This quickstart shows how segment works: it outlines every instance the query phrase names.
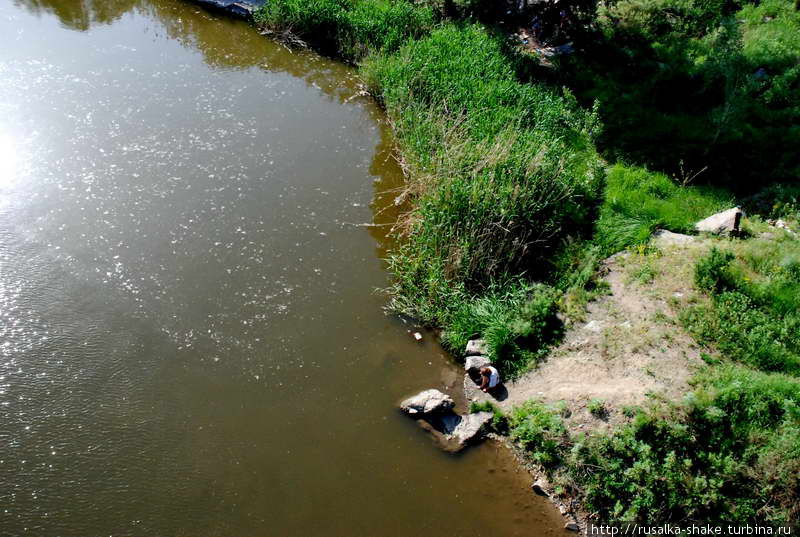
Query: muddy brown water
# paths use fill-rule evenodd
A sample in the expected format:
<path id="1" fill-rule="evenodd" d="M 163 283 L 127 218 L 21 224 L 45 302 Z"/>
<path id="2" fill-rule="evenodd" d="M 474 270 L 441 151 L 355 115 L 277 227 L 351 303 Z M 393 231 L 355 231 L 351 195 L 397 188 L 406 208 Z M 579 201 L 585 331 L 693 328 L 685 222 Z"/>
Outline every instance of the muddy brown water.
<path id="1" fill-rule="evenodd" d="M 428 332 L 420 345 L 407 332 L 414 326 L 382 313 L 385 297 L 373 291 L 387 284 L 384 226 L 366 227 L 360 224 L 392 222 L 393 191 L 402 181 L 380 110 L 357 94 L 356 74 L 344 65 L 269 42 L 245 24 L 176 0 L 0 0 L 0 369 L 0 536 L 542 536 L 563 534 L 557 511 L 529 491 L 530 477 L 517 470 L 507 453 L 487 444 L 455 456 L 439 452 L 417 426 L 394 410 L 397 400 L 422 388 L 457 386 L 460 374 Z"/>

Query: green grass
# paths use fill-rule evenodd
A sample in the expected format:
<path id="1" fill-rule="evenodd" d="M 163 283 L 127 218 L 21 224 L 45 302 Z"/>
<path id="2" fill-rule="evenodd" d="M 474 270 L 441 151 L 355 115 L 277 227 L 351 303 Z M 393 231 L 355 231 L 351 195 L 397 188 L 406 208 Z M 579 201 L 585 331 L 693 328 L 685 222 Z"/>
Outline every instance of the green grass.
<path id="1" fill-rule="evenodd" d="M 579 321 L 584 318 L 585 307 L 588 302 L 607 292 L 607 284 L 596 276 L 600 262 L 610 255 L 631 247 L 641 247 L 647 243 L 656 229 L 664 229 L 679 233 L 693 233 L 696 222 L 733 205 L 732 196 L 723 189 L 704 186 L 683 185 L 661 173 L 648 171 L 646 168 L 617 164 L 608 168 L 599 214 L 590 237 L 567 241 L 550 257 L 551 271 L 548 281 L 564 293 L 560 306 L 563 313 L 568 320 Z M 633 278 L 646 285 L 657 275 L 650 263 L 645 261 Z"/>
<path id="2" fill-rule="evenodd" d="M 789 237 L 779 240 L 752 239 L 740 242 L 724 252 L 715 248 L 696 265 L 695 278 L 698 287 L 707 291 L 711 297 L 710 303 L 694 305 L 680 314 L 684 325 L 700 342 L 715 345 L 723 355 L 762 370 L 800 375 L 800 242 Z"/>
<path id="3" fill-rule="evenodd" d="M 732 206 L 731 195 L 723 190 L 707 187 L 683 186 L 663 174 L 649 171 L 645 169 L 618 164 L 611 167 L 608 173 L 603 204 L 597 224 L 595 242 L 607 256 L 627 247 L 646 243 L 655 230 L 660 228 L 680 233 L 693 233 L 695 223 L 704 218 Z"/>
<path id="4" fill-rule="evenodd" d="M 562 325 L 557 316 L 560 293 L 553 288 L 543 285 L 520 284 L 490 289 L 481 297 L 457 301 L 448 317 L 447 327 L 442 334 L 442 341 L 445 347 L 457 354 L 463 350 L 468 340 L 479 336 L 486 340 L 490 359 L 501 369 L 506 377 L 512 377 L 523 371 L 530 363 L 535 363 L 562 334 Z"/>
<path id="5" fill-rule="evenodd" d="M 783 375 L 762 373 L 735 367 L 723 367 L 708 370 L 699 377 L 697 388 L 678 404 L 653 406 L 644 410 L 629 409 L 634 420 L 610 433 L 569 439 L 557 410 L 532 401 L 514 409 L 509 417 L 510 436 L 564 488 L 576 492 L 585 506 L 603 522 L 749 524 L 783 525 L 797 520 L 800 508 L 800 381 Z"/>
<path id="6" fill-rule="evenodd" d="M 719 0 L 613 0 L 601 6 L 596 22 L 603 35 L 590 49 L 565 60 L 550 78 L 568 82 L 589 106 L 581 107 L 569 91 L 540 82 L 503 37 L 480 25 L 446 20 L 443 16 L 487 15 L 490 3 L 479 0 L 409 2 L 405 0 L 272 0 L 256 13 L 256 23 L 277 33 L 292 33 L 322 51 L 359 64 L 370 91 L 386 109 L 408 177 L 406 196 L 412 208 L 399 224 L 403 239 L 388 261 L 394 276 L 392 309 L 444 328 L 443 343 L 459 353 L 470 337 L 482 336 L 504 376 L 515 375 L 543 356 L 562 334 L 558 313 L 577 318 L 588 301 L 606 291 L 596 272 L 604 256 L 645 243 L 657 227 L 688 234 L 697 221 L 733 204 L 726 191 L 695 185 L 700 181 L 722 182 L 745 191 L 767 178 L 789 181 L 747 201 L 766 217 L 798 218 L 798 158 L 800 107 L 800 19 L 788 0 L 766 0 L 757 5 Z M 508 434 L 603 521 L 756 523 L 779 524 L 798 519 L 800 467 L 800 286 L 800 246 L 783 234 L 774 242 L 755 240 L 730 243 L 731 256 L 717 250 L 697 265 L 697 285 L 710 295 L 683 313 L 682 320 L 700 342 L 716 347 L 723 359 L 710 358 L 693 391 L 680 403 L 624 410 L 633 422 L 609 433 L 570 439 L 559 410 L 531 401 L 503 416 L 494 406 L 472 406 L 471 411 L 493 411 L 495 428 Z M 599 134 L 605 157 L 639 164 L 605 166 L 594 144 Z M 649 266 L 632 276 L 644 283 L 656 276 Z M 601 417 L 606 405 L 594 399 L 588 410 Z"/>
<path id="7" fill-rule="evenodd" d="M 502 40 L 477 25 L 448 25 L 438 29 L 426 38 L 408 43 L 396 53 L 370 56 L 361 69 L 373 93 L 384 104 L 393 126 L 408 177 L 408 189 L 414 208 L 407 217 L 403 244 L 390 257 L 390 267 L 395 276 L 392 308 L 445 329 L 445 343 L 458 350 L 467 335 L 481 335 L 489 341 L 495 358 L 508 374 L 521 369 L 539 352 L 548 332 L 534 338 L 524 324 L 532 320 L 519 312 L 520 303 L 533 301 L 525 283 L 551 269 L 546 259 L 564 235 L 591 226 L 593 210 L 599 201 L 604 172 L 591 140 L 597 126 L 594 114 L 580 109 L 571 97 L 539 85 L 521 84 L 516 77 L 514 59 Z"/>
<path id="8" fill-rule="evenodd" d="M 460 27 L 449 25 L 401 48 L 397 54 L 371 56 L 362 69 L 374 93 L 386 105 L 409 176 L 409 189 L 415 205 L 407 220 L 406 240 L 389 262 L 397 278 L 395 308 L 430 323 L 447 323 L 457 301 L 481 296 L 487 289 L 525 276 L 529 278 L 547 270 L 546 256 L 567 232 L 591 224 L 592 211 L 598 200 L 604 174 L 590 138 L 596 126 L 594 114 L 580 110 L 571 98 L 542 86 L 520 84 L 501 40 L 475 25 Z"/>
<path id="9" fill-rule="evenodd" d="M 255 13 L 254 20 L 260 26 L 277 32 L 290 32 L 325 52 L 334 54 L 348 61 L 358 62 L 371 52 L 380 51 L 394 51 L 407 40 L 418 38 L 430 32 L 434 27 L 438 18 L 431 8 L 412 4 L 404 0 L 276 0 L 268 2 Z"/>
<path id="10" fill-rule="evenodd" d="M 613 522 L 698 522 L 742 524 L 749 523 L 788 524 L 798 513 L 798 489 L 800 437 L 800 383 L 795 379 L 734 368 L 722 368 L 708 375 L 683 403 L 672 408 L 662 408 L 640 413 L 631 424 L 610 435 L 578 442 L 572 447 L 567 462 L 571 475 L 583 488 L 587 507 Z"/>

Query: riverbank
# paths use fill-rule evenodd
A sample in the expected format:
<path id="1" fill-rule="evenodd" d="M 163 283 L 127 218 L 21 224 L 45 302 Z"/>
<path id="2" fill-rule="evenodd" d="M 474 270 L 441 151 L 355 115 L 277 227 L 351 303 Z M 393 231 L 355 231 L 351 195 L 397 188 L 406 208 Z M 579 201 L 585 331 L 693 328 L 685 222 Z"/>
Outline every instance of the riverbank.
<path id="1" fill-rule="evenodd" d="M 745 222 L 748 229 L 742 239 L 660 234 L 645 248 L 615 255 L 604 264 L 603 281 L 608 283 L 609 294 L 590 304 L 585 321 L 575 324 L 543 365 L 508 384 L 506 397 L 495 401 L 473 390 L 467 393 L 481 411 L 490 403 L 500 415 L 498 426 L 517 445 L 534 474 L 542 477 L 536 487 L 573 512 L 585 528 L 588 523 L 603 524 L 612 517 L 598 517 L 598 513 L 609 513 L 618 524 L 630 520 L 674 521 L 667 509 L 682 509 L 693 521 L 708 520 L 740 526 L 750 524 L 796 530 L 799 505 L 796 496 L 798 473 L 798 364 L 796 328 L 797 278 L 771 272 L 794 257 L 800 247 L 794 222 L 788 230 L 757 220 Z"/>
<path id="2" fill-rule="evenodd" d="M 407 189 L 397 198 L 413 207 L 395 226 L 402 244 L 388 259 L 393 273 L 392 308 L 443 329 L 442 341 L 457 355 L 471 336 L 487 340 L 489 356 L 507 378 L 521 375 L 565 341 L 564 334 L 586 314 L 587 304 L 609 290 L 598 272 L 601 259 L 632 246 L 647 252 L 649 237 L 657 227 L 687 234 L 697 221 L 733 204 L 733 195 L 721 188 L 688 186 L 703 170 L 673 177 L 630 164 L 606 166 L 597 148 L 604 109 L 583 107 L 569 90 L 547 83 L 532 58 L 519 53 L 497 28 L 459 20 L 426 4 L 379 0 L 300 2 L 288 0 L 268 4 L 256 12 L 254 21 L 277 36 L 288 35 L 325 53 L 359 64 L 368 90 L 385 107 L 397 139 L 399 156 L 407 175 Z M 792 410 L 776 410 L 772 398 L 755 396 L 766 387 L 775 387 L 794 406 L 800 399 L 793 368 L 764 364 L 776 357 L 764 338 L 745 352 L 729 339 L 756 337 L 752 323 L 742 326 L 738 336 L 725 332 L 718 319 L 734 316 L 724 296 L 719 311 L 713 308 L 702 315 L 690 304 L 681 305 L 691 337 L 752 369 L 709 369 L 682 376 L 672 399 L 628 410 L 616 427 L 590 438 L 566 430 L 559 409 L 532 400 L 507 410 L 510 435 L 536 461 L 561 480 L 562 493 L 579 499 L 597 520 L 606 522 L 692 520 L 720 520 L 782 524 L 793 517 L 797 497 L 772 492 L 791 485 L 791 466 L 774 475 L 767 473 L 767 459 L 789 454 L 797 419 Z M 688 428 L 729 445 L 723 469 L 711 456 L 713 448 L 684 433 Z M 767 416 L 754 417 L 748 409 L 730 405 L 736 394 L 770 410 Z M 757 425 L 778 432 L 779 445 L 753 435 Z M 766 306 L 752 298 L 736 314 L 754 315 Z M 679 404 L 674 401 L 687 392 L 691 375 L 696 403 Z M 603 400 L 585 405 L 590 415 L 607 413 Z M 775 196 L 791 216 L 791 192 Z M 727 119 L 717 127 L 715 142 L 730 134 Z M 765 363 L 749 363 L 749 353 L 766 354 Z M 638 273 L 646 280 L 653 267 L 643 262 Z M 761 474 L 753 475 L 748 468 L 763 460 Z M 781 343 L 796 356 L 794 339 Z M 714 471 L 724 476 L 708 490 Z"/>

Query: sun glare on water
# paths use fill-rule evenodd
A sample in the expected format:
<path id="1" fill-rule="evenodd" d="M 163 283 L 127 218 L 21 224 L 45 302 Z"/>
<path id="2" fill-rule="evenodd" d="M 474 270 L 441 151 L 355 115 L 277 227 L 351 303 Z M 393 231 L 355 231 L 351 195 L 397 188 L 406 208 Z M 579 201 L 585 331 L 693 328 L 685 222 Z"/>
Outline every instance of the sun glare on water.
<path id="1" fill-rule="evenodd" d="M 13 138 L 8 134 L 0 132 L 0 188 L 7 187 L 11 185 L 16 180 L 18 158 L 16 145 Z"/>

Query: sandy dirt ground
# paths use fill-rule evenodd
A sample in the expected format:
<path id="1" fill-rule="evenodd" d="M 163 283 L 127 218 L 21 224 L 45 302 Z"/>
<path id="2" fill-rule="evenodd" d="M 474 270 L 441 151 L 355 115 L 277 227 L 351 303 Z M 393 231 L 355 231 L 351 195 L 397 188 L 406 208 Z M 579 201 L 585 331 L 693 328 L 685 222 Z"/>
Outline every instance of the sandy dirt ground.
<path id="1" fill-rule="evenodd" d="M 672 236 L 661 240 L 656 238 L 650 248 L 615 255 L 604 262 L 603 277 L 609 286 L 609 293 L 588 304 L 585 321 L 569 326 L 564 339 L 542 363 L 516 380 L 506 384 L 504 389 L 492 399 L 478 390 L 468 377 L 464 378 L 465 395 L 468 400 L 490 400 L 506 411 L 523 402 L 532 399 L 562 406 L 566 424 L 571 433 L 602 431 L 626 421 L 624 407 L 644 404 L 650 398 L 678 399 L 689 390 L 688 382 L 697 367 L 703 363 L 700 354 L 704 351 L 681 329 L 677 316 L 685 304 L 702 298 L 693 290 L 693 263 L 708 247 L 705 241 L 695 238 L 684 240 Z M 589 403 L 593 400 L 601 400 L 604 411 L 589 412 Z"/>

